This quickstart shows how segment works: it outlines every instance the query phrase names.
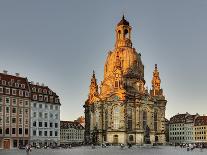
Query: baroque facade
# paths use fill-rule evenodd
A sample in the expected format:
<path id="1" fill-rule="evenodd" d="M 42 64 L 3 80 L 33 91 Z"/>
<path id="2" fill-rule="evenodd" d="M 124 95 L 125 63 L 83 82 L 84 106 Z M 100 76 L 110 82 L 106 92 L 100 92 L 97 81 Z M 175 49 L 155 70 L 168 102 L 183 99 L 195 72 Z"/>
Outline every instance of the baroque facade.
<path id="1" fill-rule="evenodd" d="M 95 76 L 95 72 L 93 72 L 90 85 L 88 98 L 84 104 L 85 112 L 85 143 L 101 143 L 106 142 L 114 144 L 125 143 L 134 143 L 138 144 L 147 143 L 165 143 L 165 112 L 167 100 L 163 94 L 163 90 L 159 87 L 161 82 L 158 69 L 156 64 L 153 74 L 152 87 L 150 91 L 145 87 L 144 70 L 144 66 L 141 59 L 141 54 L 137 52 L 135 48 L 132 46 L 131 35 L 132 28 L 127 20 L 123 16 L 121 20 L 117 25 L 115 31 L 116 38 L 114 50 L 108 52 L 104 68 L 104 78 L 99 87 Z"/>

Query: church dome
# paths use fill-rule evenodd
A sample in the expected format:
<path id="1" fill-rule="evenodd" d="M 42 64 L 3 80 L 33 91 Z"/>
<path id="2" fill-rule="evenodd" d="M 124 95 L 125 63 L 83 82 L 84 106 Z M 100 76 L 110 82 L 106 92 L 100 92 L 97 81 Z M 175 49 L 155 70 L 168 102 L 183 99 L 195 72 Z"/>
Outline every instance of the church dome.
<path id="1" fill-rule="evenodd" d="M 120 49 L 116 49 L 112 52 L 109 52 L 106 60 L 105 67 L 105 71 L 104 78 L 106 78 L 112 76 L 113 76 L 115 68 L 116 68 L 117 62 L 118 60 L 120 63 L 120 65 L 122 72 L 123 77 L 127 77 L 129 76 L 138 79 L 144 79 L 144 67 L 141 60 L 141 54 L 138 54 L 134 48 L 118 48 Z"/>

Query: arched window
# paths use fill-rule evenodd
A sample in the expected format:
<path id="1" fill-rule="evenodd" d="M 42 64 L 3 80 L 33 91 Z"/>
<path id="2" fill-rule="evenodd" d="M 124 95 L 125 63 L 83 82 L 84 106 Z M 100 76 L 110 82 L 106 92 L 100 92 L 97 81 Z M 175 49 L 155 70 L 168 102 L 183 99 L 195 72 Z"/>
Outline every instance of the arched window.
<path id="1" fill-rule="evenodd" d="M 154 130 L 157 131 L 157 111 L 154 111 Z"/>
<path id="2" fill-rule="evenodd" d="M 114 129 L 118 129 L 119 128 L 120 116 L 120 111 L 119 107 L 115 107 L 113 111 L 113 115 L 114 125 Z"/>
<path id="3" fill-rule="evenodd" d="M 120 29 L 118 32 L 118 39 L 120 39 L 121 31 Z"/>
<path id="4" fill-rule="evenodd" d="M 146 129 L 147 123 L 147 112 L 145 111 L 143 111 L 143 129 Z"/>
<path id="5" fill-rule="evenodd" d="M 125 38 L 129 38 L 129 34 L 127 29 L 125 29 L 124 32 L 124 36 Z"/>
<path id="6" fill-rule="evenodd" d="M 98 129 L 99 118 L 99 114 L 97 110 L 95 114 L 97 115 L 95 116 L 96 122 L 96 126 Z"/>
<path id="7" fill-rule="evenodd" d="M 132 130 L 132 110 L 133 109 L 129 108 L 127 110 L 127 118 L 128 130 Z"/>

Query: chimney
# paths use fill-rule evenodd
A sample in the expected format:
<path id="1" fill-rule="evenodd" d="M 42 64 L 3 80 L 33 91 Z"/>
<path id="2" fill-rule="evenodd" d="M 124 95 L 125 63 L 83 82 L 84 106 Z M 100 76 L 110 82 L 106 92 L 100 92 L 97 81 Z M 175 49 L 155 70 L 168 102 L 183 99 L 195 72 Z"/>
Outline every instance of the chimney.
<path id="1" fill-rule="evenodd" d="M 43 83 L 40 85 L 44 87 L 44 83 Z"/>
<path id="2" fill-rule="evenodd" d="M 20 73 L 15 73 L 16 77 L 19 77 L 20 75 Z"/>
<path id="3" fill-rule="evenodd" d="M 35 84 L 39 86 L 39 82 L 35 82 L 37 83 Z"/>
<path id="4" fill-rule="evenodd" d="M 3 70 L 3 73 L 6 74 L 9 72 L 7 70 Z"/>
<path id="5" fill-rule="evenodd" d="M 31 84 L 34 85 L 34 81 L 31 81 Z"/>

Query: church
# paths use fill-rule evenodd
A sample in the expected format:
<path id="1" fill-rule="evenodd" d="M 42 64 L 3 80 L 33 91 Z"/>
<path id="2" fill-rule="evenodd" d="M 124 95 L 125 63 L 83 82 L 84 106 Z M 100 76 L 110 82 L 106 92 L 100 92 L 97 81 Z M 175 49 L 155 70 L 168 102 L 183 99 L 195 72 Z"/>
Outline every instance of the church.
<path id="1" fill-rule="evenodd" d="M 98 144 L 106 143 L 117 144 L 125 144 L 129 143 L 134 144 L 151 144 L 156 143 L 165 144 L 165 113 L 167 101 L 160 86 L 161 82 L 157 65 L 155 64 L 152 80 L 152 87 L 149 91 L 145 85 L 144 72 L 144 66 L 141 59 L 141 54 L 133 47 L 131 37 L 132 28 L 123 15 L 121 20 L 117 25 L 115 29 L 115 46 L 113 50 L 108 52 L 104 68 L 104 78 L 98 86 L 94 70 L 92 75 L 89 90 L 88 98 L 85 102 L 84 106 L 85 112 L 85 142 L 89 144 L 91 143 Z"/>

